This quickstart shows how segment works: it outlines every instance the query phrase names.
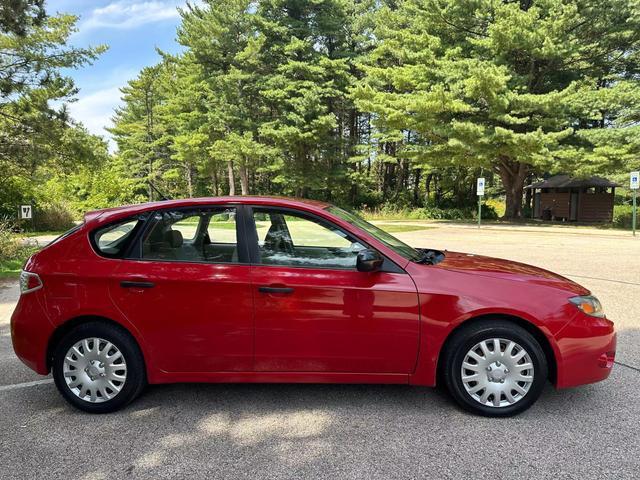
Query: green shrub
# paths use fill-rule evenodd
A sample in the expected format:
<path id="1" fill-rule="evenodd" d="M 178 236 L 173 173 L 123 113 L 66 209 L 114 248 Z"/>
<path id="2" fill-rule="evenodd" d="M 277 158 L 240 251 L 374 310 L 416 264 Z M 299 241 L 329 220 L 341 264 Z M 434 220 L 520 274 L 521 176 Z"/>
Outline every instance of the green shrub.
<path id="1" fill-rule="evenodd" d="M 39 249 L 33 246 L 23 244 L 16 236 L 14 232 L 15 226 L 9 221 L 5 219 L 0 219 L 0 278 L 7 277 L 13 277 L 18 275 L 25 261 L 34 253 Z"/>
<path id="2" fill-rule="evenodd" d="M 613 213 L 612 226 L 620 228 L 632 228 L 632 205 L 615 205 Z"/>
<path id="3" fill-rule="evenodd" d="M 506 203 L 504 198 L 489 198 L 485 200 L 485 205 L 493 210 L 496 214 L 496 218 L 504 216 L 506 209 Z M 483 212 L 483 218 L 485 218 L 484 211 Z M 483 205 L 483 210 L 485 208 Z"/>
<path id="4" fill-rule="evenodd" d="M 20 243 L 16 238 L 13 231 L 14 229 L 14 225 L 6 219 L 0 219 L 0 260 L 6 260 L 14 258 L 17 256 L 20 250 Z"/>
<path id="5" fill-rule="evenodd" d="M 498 213 L 497 209 L 495 204 L 485 203 L 482 207 L 482 219 L 492 220 L 496 220 L 504 214 L 504 204 L 501 205 L 503 209 L 501 214 Z"/>
<path id="6" fill-rule="evenodd" d="M 74 217 L 71 211 L 65 204 L 60 203 L 56 203 L 45 206 L 36 208 L 34 213 L 35 227 L 38 231 L 66 231 L 74 226 Z"/>
<path id="7" fill-rule="evenodd" d="M 468 207 L 464 208 L 449 208 L 427 207 L 413 209 L 403 208 L 396 208 L 389 206 L 384 206 L 374 210 L 367 210 L 360 212 L 364 218 L 370 219 L 407 220 L 405 219 L 420 220 L 466 220 L 477 219 L 477 208 Z M 482 219 L 497 219 L 498 215 L 493 205 L 483 204 L 482 211 Z"/>

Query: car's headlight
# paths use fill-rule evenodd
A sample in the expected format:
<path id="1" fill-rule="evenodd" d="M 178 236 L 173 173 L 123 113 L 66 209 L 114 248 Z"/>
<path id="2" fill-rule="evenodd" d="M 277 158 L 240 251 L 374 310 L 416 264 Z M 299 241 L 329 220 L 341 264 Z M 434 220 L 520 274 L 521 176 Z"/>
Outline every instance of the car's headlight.
<path id="1" fill-rule="evenodd" d="M 578 307 L 582 311 L 586 314 L 591 316 L 600 317 L 605 317 L 604 312 L 601 304 L 598 299 L 594 296 L 588 295 L 590 296 L 578 296 L 570 298 L 569 301 Z"/>

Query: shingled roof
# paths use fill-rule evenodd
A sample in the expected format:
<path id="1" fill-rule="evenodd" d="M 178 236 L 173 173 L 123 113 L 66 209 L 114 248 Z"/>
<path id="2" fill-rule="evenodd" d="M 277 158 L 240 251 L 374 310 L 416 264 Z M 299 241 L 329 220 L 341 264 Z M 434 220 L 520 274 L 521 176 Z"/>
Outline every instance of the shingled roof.
<path id="1" fill-rule="evenodd" d="M 554 188 L 578 188 L 601 187 L 619 187 L 620 185 L 605 178 L 594 176 L 586 178 L 573 178 L 568 175 L 556 175 L 542 181 L 534 183 L 524 188 L 531 189 Z"/>

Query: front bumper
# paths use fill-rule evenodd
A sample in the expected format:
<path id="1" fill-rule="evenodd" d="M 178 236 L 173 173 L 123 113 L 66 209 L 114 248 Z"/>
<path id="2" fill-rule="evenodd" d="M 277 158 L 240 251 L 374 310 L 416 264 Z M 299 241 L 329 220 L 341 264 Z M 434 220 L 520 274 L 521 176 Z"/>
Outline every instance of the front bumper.
<path id="1" fill-rule="evenodd" d="M 592 317 L 581 313 L 556 335 L 556 343 L 558 350 L 557 388 L 565 388 L 602 381 L 610 375 L 614 361 L 616 349 L 616 335 L 613 322 L 605 318 Z"/>

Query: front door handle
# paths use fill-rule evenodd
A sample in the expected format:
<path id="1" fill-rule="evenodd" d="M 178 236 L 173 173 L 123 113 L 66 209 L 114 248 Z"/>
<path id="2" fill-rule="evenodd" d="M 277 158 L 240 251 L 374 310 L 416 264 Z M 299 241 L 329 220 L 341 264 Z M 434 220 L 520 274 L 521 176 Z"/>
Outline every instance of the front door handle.
<path id="1" fill-rule="evenodd" d="M 152 282 L 144 281 L 121 281 L 119 285 L 123 288 L 152 288 L 156 285 Z"/>
<path id="2" fill-rule="evenodd" d="M 258 289 L 260 293 L 271 294 L 289 294 L 293 293 L 294 289 L 295 288 L 289 287 L 285 287 L 265 286 L 260 286 Z"/>

